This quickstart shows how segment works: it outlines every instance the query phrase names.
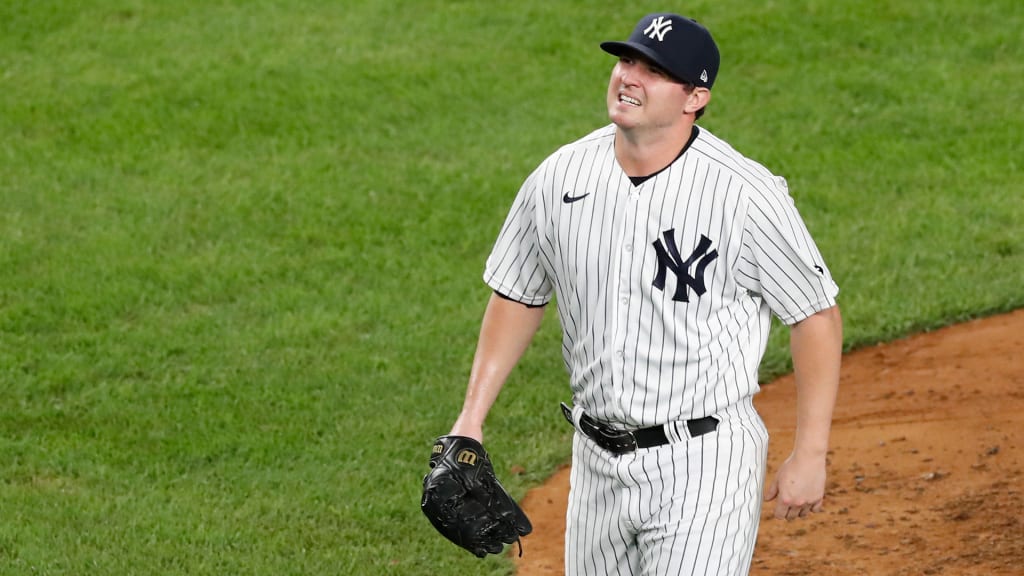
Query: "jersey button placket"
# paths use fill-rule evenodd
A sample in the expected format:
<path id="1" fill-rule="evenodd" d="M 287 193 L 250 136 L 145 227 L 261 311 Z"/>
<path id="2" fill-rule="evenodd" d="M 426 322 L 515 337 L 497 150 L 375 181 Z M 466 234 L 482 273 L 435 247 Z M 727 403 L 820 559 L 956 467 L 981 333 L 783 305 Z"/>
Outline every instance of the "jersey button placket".
<path id="1" fill-rule="evenodd" d="M 626 202 L 626 207 L 616 239 L 616 253 L 618 257 L 616 292 L 615 297 L 616 309 L 615 314 L 616 324 L 613 339 L 615 350 L 615 367 L 613 381 L 614 397 L 619 400 L 615 407 L 615 411 L 621 419 L 625 419 L 624 399 L 626 395 L 625 386 L 626 361 L 625 354 L 629 304 L 629 276 L 632 264 L 633 233 L 631 224 L 635 221 L 637 196 L 636 191 L 631 191 Z"/>

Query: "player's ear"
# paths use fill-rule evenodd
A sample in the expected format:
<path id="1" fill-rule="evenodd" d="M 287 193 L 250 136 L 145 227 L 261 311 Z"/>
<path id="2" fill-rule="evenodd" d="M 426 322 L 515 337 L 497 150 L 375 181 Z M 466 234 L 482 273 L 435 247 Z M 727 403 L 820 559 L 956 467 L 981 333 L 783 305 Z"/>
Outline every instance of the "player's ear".
<path id="1" fill-rule="evenodd" d="M 711 97 L 711 92 L 707 88 L 701 87 L 696 87 L 687 95 L 687 99 L 684 108 L 684 113 L 689 114 L 695 113 L 699 110 L 706 107 L 710 101 Z"/>

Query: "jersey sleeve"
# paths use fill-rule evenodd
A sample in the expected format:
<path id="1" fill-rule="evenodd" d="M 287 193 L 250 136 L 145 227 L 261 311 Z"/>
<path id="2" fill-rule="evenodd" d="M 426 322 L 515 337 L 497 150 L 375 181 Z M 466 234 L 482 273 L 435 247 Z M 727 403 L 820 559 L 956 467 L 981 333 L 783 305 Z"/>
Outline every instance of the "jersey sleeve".
<path id="1" fill-rule="evenodd" d="M 751 193 L 743 226 L 743 235 L 737 271 L 737 281 L 746 290 L 761 295 L 775 315 L 785 324 L 792 325 L 820 311 L 835 306 L 839 289 L 789 194 L 785 179 L 774 176 Z"/>
<path id="2" fill-rule="evenodd" d="M 494 290 L 506 298 L 531 306 L 543 305 L 551 301 L 553 286 L 546 269 L 543 265 L 538 223 L 541 219 L 542 208 L 539 204 L 539 193 L 541 168 L 537 168 L 524 182 L 515 199 L 486 263 L 483 279 Z"/>

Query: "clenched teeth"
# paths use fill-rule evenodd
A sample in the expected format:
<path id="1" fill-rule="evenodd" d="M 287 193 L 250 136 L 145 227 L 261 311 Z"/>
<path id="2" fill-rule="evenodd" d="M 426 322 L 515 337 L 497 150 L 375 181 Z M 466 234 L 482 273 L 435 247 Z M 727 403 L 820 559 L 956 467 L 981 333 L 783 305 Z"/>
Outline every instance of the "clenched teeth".
<path id="1" fill-rule="evenodd" d="M 629 104 L 633 106 L 640 106 L 640 101 L 625 95 L 620 95 L 619 99 L 622 102 Z"/>

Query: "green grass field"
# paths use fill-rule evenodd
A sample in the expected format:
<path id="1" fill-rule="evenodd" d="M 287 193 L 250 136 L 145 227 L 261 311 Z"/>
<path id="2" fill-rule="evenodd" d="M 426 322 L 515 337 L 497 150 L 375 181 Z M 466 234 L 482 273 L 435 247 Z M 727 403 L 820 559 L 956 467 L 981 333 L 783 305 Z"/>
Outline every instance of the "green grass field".
<path id="1" fill-rule="evenodd" d="M 612 61 L 596 44 L 626 36 L 641 14 L 665 7 L 656 3 L 516 1 L 112 0 L 0 2 L 0 549 L 0 575 L 130 575 L 509 574 L 507 559 L 477 560 L 438 537 L 417 507 L 432 438 L 447 431 L 460 407 L 487 290 L 480 278 L 486 256 L 520 181 L 553 149 L 605 123 L 603 96 Z M 791 191 L 840 285 L 848 349 L 1024 305 L 1024 114 L 1024 13 L 1018 0 L 702 2 L 684 8 L 712 28 L 723 51 L 723 64 L 705 126 L 789 180 Z M 546 323 L 488 420 L 488 445 L 507 484 L 519 496 L 568 457 L 568 432 L 556 405 L 568 396 L 554 313 Z M 786 332 L 777 329 L 765 361 L 765 380 L 787 371 Z"/>

